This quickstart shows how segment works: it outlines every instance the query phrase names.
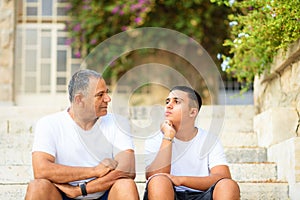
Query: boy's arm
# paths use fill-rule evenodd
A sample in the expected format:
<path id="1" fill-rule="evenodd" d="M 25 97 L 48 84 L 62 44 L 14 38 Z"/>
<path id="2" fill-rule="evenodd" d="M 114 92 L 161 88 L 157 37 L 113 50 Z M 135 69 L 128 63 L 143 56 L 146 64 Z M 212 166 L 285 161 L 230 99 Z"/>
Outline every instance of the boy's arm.
<path id="1" fill-rule="evenodd" d="M 193 189 L 200 190 L 204 191 L 208 189 L 219 180 L 223 178 L 227 178 L 231 179 L 231 176 L 230 171 L 228 166 L 224 165 L 219 165 L 212 168 L 209 176 L 200 177 L 190 176 L 173 176 L 168 174 L 164 174 L 167 176 L 171 179 L 174 185 L 179 186 L 185 186 Z"/>
<path id="2" fill-rule="evenodd" d="M 154 160 L 150 165 L 146 167 L 146 179 L 147 179 L 153 175 L 159 173 L 170 173 L 171 168 L 172 152 L 172 141 L 174 138 L 176 133 L 174 128 L 173 127 L 171 122 L 167 120 L 166 122 L 161 125 L 161 130 L 164 134 L 164 138 L 163 138 L 158 152 Z"/>

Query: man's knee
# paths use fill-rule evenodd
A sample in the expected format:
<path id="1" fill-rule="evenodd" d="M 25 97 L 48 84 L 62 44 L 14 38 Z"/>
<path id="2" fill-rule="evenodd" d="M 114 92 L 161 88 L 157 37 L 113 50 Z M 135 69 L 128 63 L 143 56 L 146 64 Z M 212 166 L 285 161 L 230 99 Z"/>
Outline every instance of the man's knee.
<path id="1" fill-rule="evenodd" d="M 51 195 L 53 196 L 53 199 L 58 199 L 61 197 L 59 192 L 55 185 L 48 180 L 46 179 L 33 179 L 28 185 L 25 199 L 27 200 L 32 199 L 40 199 L 40 197 L 45 197 Z M 51 199 L 50 197 L 49 199 Z"/>
<path id="2" fill-rule="evenodd" d="M 27 192 L 32 192 L 44 190 L 48 190 L 46 189 L 54 186 L 53 185 L 49 180 L 45 179 L 35 179 L 31 181 L 28 185 Z"/>

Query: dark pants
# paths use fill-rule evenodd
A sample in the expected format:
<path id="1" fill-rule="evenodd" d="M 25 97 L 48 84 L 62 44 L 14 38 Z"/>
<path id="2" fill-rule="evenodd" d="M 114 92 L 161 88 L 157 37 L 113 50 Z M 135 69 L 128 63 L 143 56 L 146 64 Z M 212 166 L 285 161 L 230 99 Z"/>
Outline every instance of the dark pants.
<path id="1" fill-rule="evenodd" d="M 94 200 L 107 200 L 108 198 L 109 190 L 105 192 L 102 196 L 97 199 Z M 73 199 L 68 197 L 62 192 L 61 192 L 63 200 L 75 200 Z"/>

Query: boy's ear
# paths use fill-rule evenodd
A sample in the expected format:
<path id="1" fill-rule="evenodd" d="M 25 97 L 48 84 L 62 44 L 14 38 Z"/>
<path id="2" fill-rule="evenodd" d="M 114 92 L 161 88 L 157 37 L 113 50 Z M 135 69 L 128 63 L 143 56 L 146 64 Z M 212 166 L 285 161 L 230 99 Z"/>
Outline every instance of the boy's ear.
<path id="1" fill-rule="evenodd" d="M 191 108 L 190 115 L 190 117 L 196 117 L 198 113 L 198 109 L 196 108 Z"/>

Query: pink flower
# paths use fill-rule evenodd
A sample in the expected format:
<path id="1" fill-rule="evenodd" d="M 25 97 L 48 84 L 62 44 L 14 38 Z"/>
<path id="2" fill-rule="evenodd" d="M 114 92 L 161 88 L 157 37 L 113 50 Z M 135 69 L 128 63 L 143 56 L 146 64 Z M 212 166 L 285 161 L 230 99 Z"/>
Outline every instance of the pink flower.
<path id="1" fill-rule="evenodd" d="M 123 31 L 125 31 L 129 28 L 126 26 L 122 26 L 121 29 Z"/>
<path id="2" fill-rule="evenodd" d="M 65 44 L 67 45 L 71 45 L 73 41 L 72 39 L 68 38 L 67 40 L 66 38 Z"/>
<path id="3" fill-rule="evenodd" d="M 77 31 L 77 32 L 81 30 L 81 26 L 79 22 L 78 24 L 77 24 L 73 27 L 73 31 Z"/>
<path id="4" fill-rule="evenodd" d="M 81 54 L 80 51 L 77 51 L 75 54 L 76 59 L 77 58 L 81 58 Z"/>
<path id="5" fill-rule="evenodd" d="M 91 45 L 93 45 L 97 43 L 97 39 L 92 39 L 90 42 Z"/>
<path id="6" fill-rule="evenodd" d="M 115 8 L 111 11 L 114 15 L 115 14 L 119 11 L 119 6 L 118 6 L 114 7 Z"/>
<path id="7" fill-rule="evenodd" d="M 72 6 L 69 2 L 67 5 L 66 3 L 65 10 L 68 11 L 73 8 L 72 7 Z"/>
<path id="8" fill-rule="evenodd" d="M 136 17 L 135 20 L 135 21 L 138 25 L 142 20 L 142 18 L 140 17 Z"/>

